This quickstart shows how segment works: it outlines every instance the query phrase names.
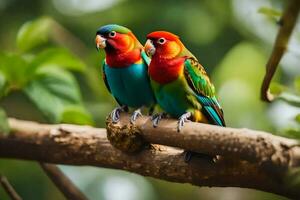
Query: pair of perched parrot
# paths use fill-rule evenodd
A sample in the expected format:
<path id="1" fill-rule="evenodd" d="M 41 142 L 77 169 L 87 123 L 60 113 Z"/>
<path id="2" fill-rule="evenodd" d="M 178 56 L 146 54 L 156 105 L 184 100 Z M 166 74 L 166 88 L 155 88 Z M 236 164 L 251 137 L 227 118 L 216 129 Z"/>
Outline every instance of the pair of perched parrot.
<path id="1" fill-rule="evenodd" d="M 166 114 L 179 119 L 177 129 L 179 132 L 186 122 L 190 120 L 197 122 L 208 123 L 221 126 L 225 126 L 222 109 L 216 98 L 215 89 L 202 65 L 198 61 L 196 57 L 187 49 L 176 35 L 165 31 L 158 31 L 148 34 L 146 43 L 144 48 L 135 36 L 128 28 L 114 24 L 109 24 L 99 28 L 96 34 L 96 45 L 97 49 L 104 49 L 106 54 L 105 60 L 103 62 L 103 79 L 108 89 L 120 106 L 114 109 L 111 114 L 113 122 L 118 122 L 120 117 L 120 112 L 125 111 L 130 107 L 136 109 L 131 116 L 131 123 L 134 123 L 137 117 L 141 116 L 141 108 L 146 107 L 152 107 L 158 103 L 163 112 L 154 114 L 152 118 L 154 127 L 158 126 L 159 120 Z"/>

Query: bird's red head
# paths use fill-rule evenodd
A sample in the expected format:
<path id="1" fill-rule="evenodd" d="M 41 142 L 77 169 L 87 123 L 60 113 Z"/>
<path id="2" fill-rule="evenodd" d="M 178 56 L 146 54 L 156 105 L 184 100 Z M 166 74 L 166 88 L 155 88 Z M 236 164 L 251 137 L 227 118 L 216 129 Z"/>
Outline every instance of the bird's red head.
<path id="1" fill-rule="evenodd" d="M 102 35 L 97 35 L 96 38 L 96 44 L 98 48 L 102 48 L 105 49 L 106 52 L 110 52 L 123 53 L 133 50 L 135 47 L 135 41 L 136 39 L 134 35 L 130 32 L 126 34 L 124 34 L 118 33 L 113 31 L 106 35 L 100 36 Z"/>
<path id="2" fill-rule="evenodd" d="M 151 33 L 147 35 L 147 39 L 148 39 L 145 45 L 145 49 L 146 53 L 150 56 L 164 58 L 169 59 L 174 58 L 179 55 L 182 51 L 184 47 L 178 36 L 169 32 L 163 31 L 157 31 Z"/>
<path id="3" fill-rule="evenodd" d="M 130 65 L 136 62 L 141 59 L 140 54 L 141 49 L 143 48 L 133 33 L 126 27 L 114 24 L 111 24 L 100 27 L 97 32 L 95 41 L 96 43 L 96 47 L 99 51 L 100 48 L 105 50 L 106 54 L 106 61 L 110 67 L 125 67 Z"/>
<path id="4" fill-rule="evenodd" d="M 110 24 L 99 28 L 96 34 L 96 38 L 95 40 L 97 49 L 101 48 L 105 49 L 106 52 L 110 52 L 123 53 L 131 51 L 137 46 L 141 46 L 137 39 L 134 35 L 128 28 L 118 25 L 114 24 Z"/>

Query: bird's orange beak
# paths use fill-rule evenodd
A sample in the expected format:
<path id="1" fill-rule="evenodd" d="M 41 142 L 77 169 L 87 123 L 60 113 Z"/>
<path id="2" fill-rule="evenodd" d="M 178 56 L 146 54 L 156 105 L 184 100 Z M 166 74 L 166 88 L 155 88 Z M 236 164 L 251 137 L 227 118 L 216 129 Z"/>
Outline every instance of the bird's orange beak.
<path id="1" fill-rule="evenodd" d="M 96 35 L 95 41 L 97 50 L 99 51 L 100 48 L 103 49 L 106 47 L 106 41 L 107 39 L 99 35 Z"/>
<path id="2" fill-rule="evenodd" d="M 154 55 L 156 50 L 154 44 L 153 46 L 153 42 L 149 39 L 148 39 L 145 44 L 144 47 L 146 54 L 150 57 Z"/>

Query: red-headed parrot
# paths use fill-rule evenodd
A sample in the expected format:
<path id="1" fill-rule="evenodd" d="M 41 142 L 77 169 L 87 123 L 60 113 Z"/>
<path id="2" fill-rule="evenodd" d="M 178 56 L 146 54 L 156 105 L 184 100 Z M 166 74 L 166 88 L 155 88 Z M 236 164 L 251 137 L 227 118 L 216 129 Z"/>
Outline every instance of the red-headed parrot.
<path id="1" fill-rule="evenodd" d="M 194 55 L 183 45 L 178 36 L 166 31 L 156 31 L 147 35 L 147 41 L 145 45 L 145 50 L 148 55 L 151 56 L 151 60 L 148 71 L 150 78 L 152 88 L 158 104 L 166 113 L 173 117 L 178 118 L 178 132 L 183 127 L 184 123 L 190 120 L 197 122 L 207 123 L 221 126 L 225 126 L 222 109 L 216 97 L 215 89 L 208 76 L 204 68 L 198 61 Z M 153 122 L 155 127 L 162 116 L 163 115 L 157 115 Z M 187 152 L 188 154 L 186 160 L 189 160 L 191 156 L 191 152 Z"/>
<path id="2" fill-rule="evenodd" d="M 134 112 L 131 118 L 132 124 L 140 114 L 141 115 L 140 107 L 150 107 L 154 105 L 155 99 L 150 85 L 150 81 L 148 75 L 148 65 L 150 60 L 145 53 L 143 47 L 132 32 L 128 28 L 114 24 L 110 24 L 101 27 L 97 30 L 96 37 L 96 45 L 97 49 L 104 49 L 106 54 L 105 60 L 103 62 L 103 79 L 108 89 L 119 104 L 121 106 L 114 109 L 111 114 L 113 122 L 118 122 L 120 117 L 120 112 L 125 110 L 129 107 L 137 109 Z"/>

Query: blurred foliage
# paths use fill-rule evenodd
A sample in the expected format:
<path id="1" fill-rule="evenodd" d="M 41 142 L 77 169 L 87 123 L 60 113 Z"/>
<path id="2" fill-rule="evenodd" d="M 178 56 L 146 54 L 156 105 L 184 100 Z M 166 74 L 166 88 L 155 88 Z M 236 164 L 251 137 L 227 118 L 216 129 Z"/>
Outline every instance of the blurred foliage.
<path id="1" fill-rule="evenodd" d="M 44 115 L 48 121 L 55 123 L 61 122 L 66 123 L 86 124 L 93 125 L 93 120 L 89 113 L 84 108 L 78 84 L 72 73 L 66 70 L 71 70 L 79 72 L 83 72 L 86 68 L 85 64 L 78 58 L 66 49 L 62 48 L 45 48 L 39 49 L 38 54 L 33 51 L 47 42 L 49 38 L 49 32 L 54 21 L 48 17 L 43 17 L 39 19 L 25 23 L 20 29 L 18 33 L 17 40 L 18 47 L 24 53 L 2 53 L 0 57 L 1 89 L 0 93 L 6 96 L 12 91 L 23 91 Z"/>
<path id="2" fill-rule="evenodd" d="M 262 78 L 265 72 L 264 67 L 267 58 L 265 57 L 263 51 L 253 44 L 244 42 L 235 45 L 225 56 L 214 72 L 213 76 L 215 84 L 219 90 L 219 97 L 224 107 L 225 118 L 227 122 L 228 126 L 248 127 L 263 129 L 269 128 L 269 126 L 266 114 L 266 108 L 264 103 L 260 101 L 259 92 Z M 230 116 L 228 117 L 226 113 L 229 113 Z M 260 116 L 256 114 L 260 112 Z M 236 108 L 237 105 L 239 109 Z"/>
<path id="3" fill-rule="evenodd" d="M 52 25 L 53 27 L 52 19 L 47 17 L 43 17 L 37 20 L 28 22 L 23 25 L 19 31 L 17 35 L 17 45 L 19 49 L 25 52 L 31 49 L 47 42 L 49 38 L 49 34 L 51 31 Z"/>
<path id="4" fill-rule="evenodd" d="M 6 114 L 4 110 L 2 109 L 0 109 L 0 134 L 4 134 L 4 135 L 8 134 L 10 130 L 9 125 L 8 123 Z"/>
<path id="5" fill-rule="evenodd" d="M 9 117 L 45 122 L 60 122 L 86 124 L 94 124 L 103 128 L 106 116 L 116 104 L 106 89 L 101 79 L 101 69 L 100 64 L 104 56 L 104 52 L 96 53 L 94 42 L 95 31 L 98 27 L 110 23 L 122 24 L 132 29 L 141 42 L 145 43 L 145 35 L 154 30 L 166 30 L 176 33 L 193 54 L 197 56 L 212 78 L 215 84 L 228 126 L 254 128 L 281 134 L 288 137 L 300 137 L 299 117 L 300 111 L 299 105 L 300 71 L 298 65 L 300 57 L 300 26 L 297 27 L 271 88 L 280 97 L 271 106 L 259 101 L 259 91 L 265 70 L 265 64 L 270 53 L 278 28 L 278 21 L 287 0 L 202 0 L 178 1 L 166 0 L 162 1 L 144 0 L 43 0 L 0 0 L 0 45 L 0 105 Z M 114 200 L 155 199 L 167 200 L 192 199 L 242 199 L 246 200 L 261 199 L 285 199 L 278 196 L 252 190 L 231 188 L 200 188 L 185 184 L 177 184 L 131 174 L 126 172 L 99 168 L 62 166 L 64 172 L 92 199 Z M 59 192 L 42 172 L 35 162 L 0 159 L 0 172 L 6 175 L 24 199 L 64 199 Z M 0 127 L 7 131 L 7 123 L 5 119 L 5 113 L 0 110 Z M 6 194 L 0 188 L 0 199 L 7 199 Z M 299 172 L 291 172 L 292 176 Z"/>

